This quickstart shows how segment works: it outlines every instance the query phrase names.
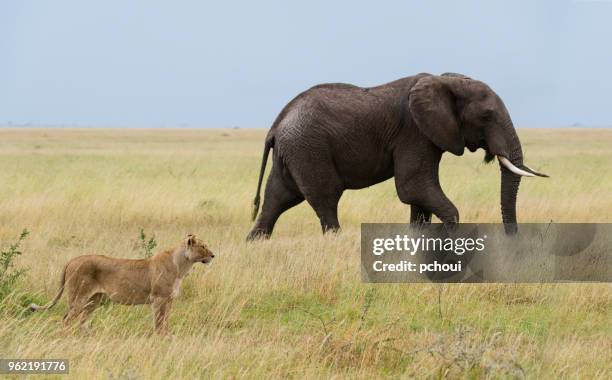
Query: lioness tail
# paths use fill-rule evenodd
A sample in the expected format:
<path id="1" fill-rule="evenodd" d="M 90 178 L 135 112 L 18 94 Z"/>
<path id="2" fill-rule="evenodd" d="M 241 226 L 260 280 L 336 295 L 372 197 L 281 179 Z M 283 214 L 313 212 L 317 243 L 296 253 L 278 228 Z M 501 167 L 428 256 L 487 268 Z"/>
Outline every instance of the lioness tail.
<path id="1" fill-rule="evenodd" d="M 51 308 L 56 305 L 56 304 L 62 296 L 64 290 L 66 271 L 66 267 L 64 267 L 61 277 L 61 280 L 59 292 L 53 300 L 53 301 L 48 304 L 44 306 L 41 306 L 33 303 L 28 306 L 29 310 L 34 311 L 43 310 L 47 310 Z"/>

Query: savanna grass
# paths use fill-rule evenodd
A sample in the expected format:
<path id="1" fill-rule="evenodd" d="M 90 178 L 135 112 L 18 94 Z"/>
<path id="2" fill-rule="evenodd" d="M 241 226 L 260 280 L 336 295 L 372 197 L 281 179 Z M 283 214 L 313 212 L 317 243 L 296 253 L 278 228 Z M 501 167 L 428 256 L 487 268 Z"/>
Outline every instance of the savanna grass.
<path id="1" fill-rule="evenodd" d="M 363 284 L 360 279 L 359 230 L 361 222 L 407 222 L 410 209 L 397 200 L 392 180 L 364 190 L 346 192 L 340 204 L 341 234 L 321 236 L 317 218 L 305 203 L 283 214 L 271 240 L 246 244 L 265 130 L 0 129 L 0 248 L 10 245 L 25 227 L 31 232 L 19 249 L 24 253 L 15 259 L 16 269 L 28 269 L 4 302 L 0 327 L 0 358 L 69 358 L 71 378 L 133 378 L 144 379 L 222 377 L 259 378 L 397 378 L 611 378 L 611 312 L 612 292 L 609 284 L 476 285 L 393 284 L 385 285 Z M 92 253 L 139 259 L 147 250 L 143 244 L 153 235 L 159 249 L 177 244 L 186 233 L 195 233 L 207 241 L 217 256 L 211 267 L 198 266 L 184 283 L 170 320 L 174 338 L 162 339 L 151 334 L 152 320 L 148 308 L 107 304 L 94 313 L 90 329 L 70 336 L 60 329 L 66 300 L 48 312 L 30 314 L 18 312 L 24 294 L 44 302 L 54 297 L 63 265 L 74 256 Z M 519 190 L 518 217 L 520 222 L 611 222 L 612 152 L 612 130 L 519 129 L 527 164 L 551 175 L 549 179 L 524 179 Z M 483 165 L 481 152 L 460 157 L 444 155 L 440 175 L 443 187 L 465 222 L 500 222 L 498 165 Z"/>

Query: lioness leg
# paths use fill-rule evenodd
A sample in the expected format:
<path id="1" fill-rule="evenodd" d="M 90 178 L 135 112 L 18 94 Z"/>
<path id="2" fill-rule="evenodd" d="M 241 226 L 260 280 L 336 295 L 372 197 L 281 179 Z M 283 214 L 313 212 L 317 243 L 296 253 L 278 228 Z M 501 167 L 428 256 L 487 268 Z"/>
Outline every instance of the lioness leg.
<path id="1" fill-rule="evenodd" d="M 157 297 L 153 299 L 152 306 L 153 311 L 155 320 L 155 328 L 156 332 L 162 335 L 169 334 L 169 328 L 168 326 L 169 316 L 172 304 L 172 300 L 171 297 Z"/>
<path id="2" fill-rule="evenodd" d="M 80 281 L 80 283 L 72 282 L 68 284 L 68 311 L 64 318 L 64 326 L 67 328 L 72 325 L 75 321 L 79 321 L 79 326 L 83 323 L 95 308 L 100 299 L 94 299 L 97 295 L 95 293 L 94 286 L 88 281 Z M 92 305 L 92 300 L 95 301 Z"/>
<path id="3" fill-rule="evenodd" d="M 85 320 L 90 312 L 87 311 L 89 305 L 88 301 L 89 297 L 80 297 L 78 298 L 71 301 L 73 302 L 69 302 L 69 309 L 67 313 L 64 317 L 64 324 L 65 328 L 68 328 L 76 322 L 74 321 L 79 321 L 80 326 L 84 321 L 83 315 L 85 315 Z"/>
<path id="4" fill-rule="evenodd" d="M 88 301 L 83 308 L 79 316 L 79 325 L 82 326 L 84 325 L 89 317 L 98 306 L 99 306 L 104 295 L 103 293 L 97 293 L 90 297 Z"/>

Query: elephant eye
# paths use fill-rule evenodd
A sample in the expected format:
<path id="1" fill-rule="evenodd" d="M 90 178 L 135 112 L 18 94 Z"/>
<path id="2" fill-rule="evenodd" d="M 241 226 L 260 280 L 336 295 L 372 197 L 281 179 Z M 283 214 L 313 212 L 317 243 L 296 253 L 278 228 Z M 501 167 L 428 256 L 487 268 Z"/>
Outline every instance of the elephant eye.
<path id="1" fill-rule="evenodd" d="M 492 120 L 493 118 L 493 112 L 489 111 L 485 111 L 484 113 L 480 115 L 480 120 L 484 122 L 488 122 Z"/>

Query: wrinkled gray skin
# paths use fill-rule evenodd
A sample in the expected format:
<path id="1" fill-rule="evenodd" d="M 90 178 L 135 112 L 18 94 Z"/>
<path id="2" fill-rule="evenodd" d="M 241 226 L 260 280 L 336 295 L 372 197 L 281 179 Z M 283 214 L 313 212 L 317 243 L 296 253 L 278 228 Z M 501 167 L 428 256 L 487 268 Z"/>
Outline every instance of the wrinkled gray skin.
<path id="1" fill-rule="evenodd" d="M 259 195 L 269 150 L 273 147 L 273 167 L 267 181 L 262 211 L 247 239 L 270 236 L 278 217 L 285 211 L 306 199 L 319 217 L 323 231 L 338 230 L 337 204 L 344 190 L 364 188 L 394 177 L 397 194 L 402 202 L 411 205 L 411 223 L 429 223 L 433 212 L 442 222 L 451 224 L 459 221 L 458 210 L 442 191 L 438 175 L 439 162 L 444 151 L 462 156 L 465 147 L 473 152 L 480 148 L 486 151 L 485 161 L 491 161 L 497 154 L 506 157 L 517 167 L 525 169 L 521 145 L 508 112 L 500 97 L 484 83 L 459 74 L 448 73 L 440 76 L 424 74 L 403 78 L 377 87 L 363 88 L 347 84 L 325 84 L 316 86 L 300 94 L 284 107 L 267 135 L 255 202 L 254 219 L 259 207 Z M 501 165 L 501 215 L 508 234 L 516 231 L 516 200 L 520 178 Z"/>

